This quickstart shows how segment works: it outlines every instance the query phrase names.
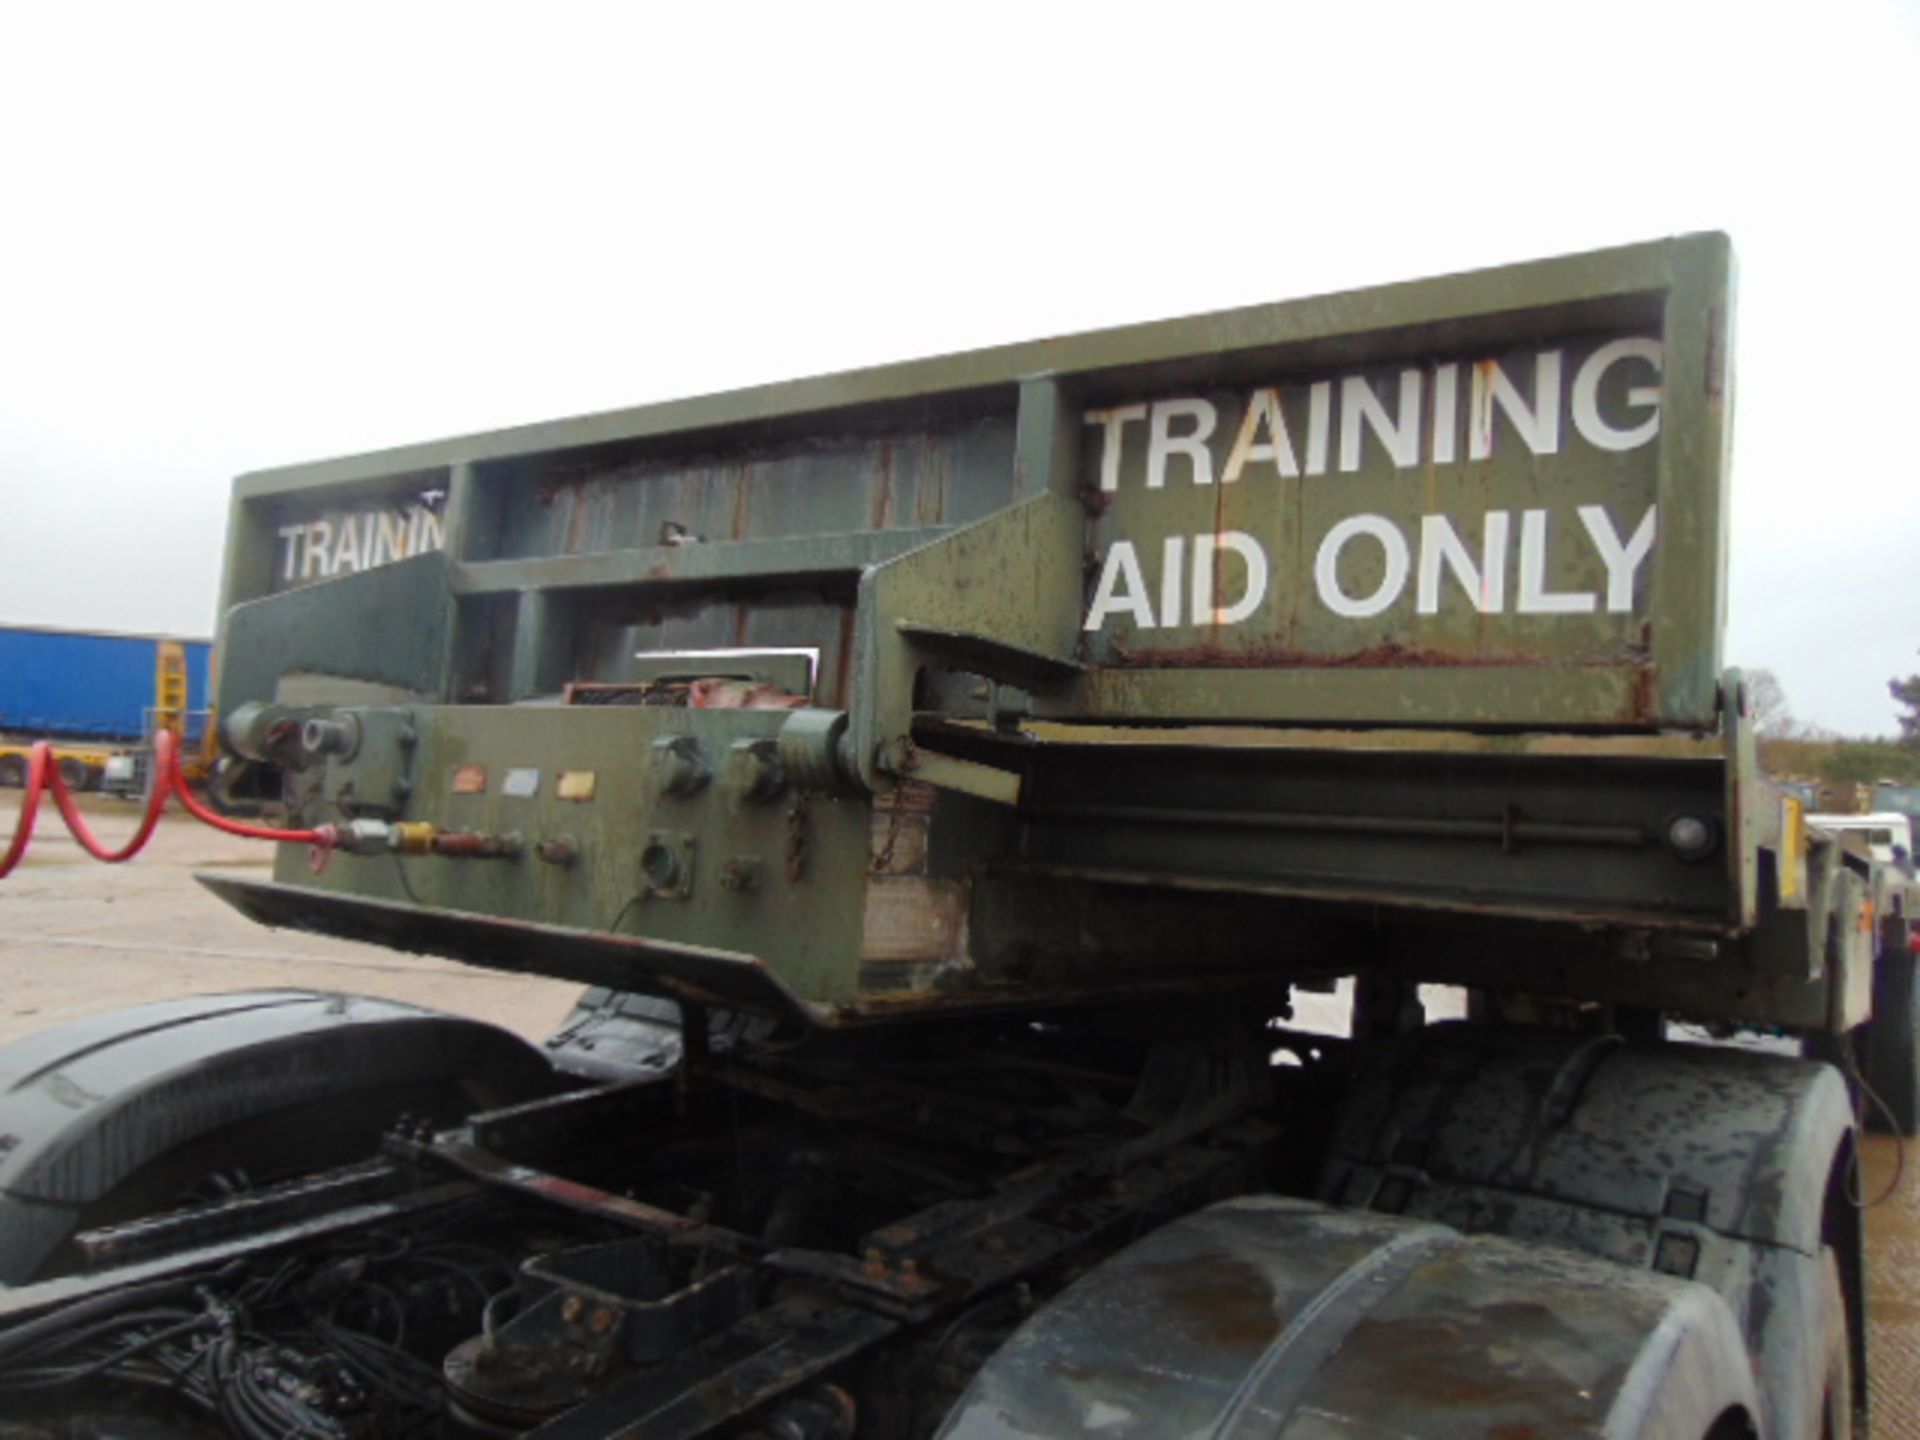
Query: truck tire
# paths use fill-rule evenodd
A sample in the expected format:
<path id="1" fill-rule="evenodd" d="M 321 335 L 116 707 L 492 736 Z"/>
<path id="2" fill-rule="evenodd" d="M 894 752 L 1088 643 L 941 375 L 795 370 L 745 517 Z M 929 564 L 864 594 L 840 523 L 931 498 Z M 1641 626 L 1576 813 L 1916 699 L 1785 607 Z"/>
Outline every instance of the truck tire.
<path id="1" fill-rule="evenodd" d="M 16 754 L 0 756 L 0 787 L 21 788 L 25 785 L 28 768 L 25 758 Z"/>
<path id="2" fill-rule="evenodd" d="M 1674 1043 L 1631 1045 L 1614 1036 L 1582 1036 L 1509 1027 L 1431 1026 L 1394 1048 L 1355 1082 L 1337 1122 L 1318 1193 L 1332 1202 L 1576 1249 L 1621 1265 L 1712 1283 L 1741 1325 L 1758 1381 L 1762 1432 L 1782 1440 L 1819 1437 L 1834 1388 L 1835 1354 L 1862 1375 L 1859 1215 L 1844 1200 L 1854 1141 L 1851 1099 L 1837 1069 L 1788 1056 Z"/>
<path id="3" fill-rule="evenodd" d="M 79 1021 L 0 1046 L 0 1286 L 28 1283 L 72 1268 L 74 1234 L 208 1197 L 207 1187 L 266 1183 L 371 1156 L 380 1136 L 403 1113 L 445 1124 L 473 1111 L 516 1102 L 558 1089 L 552 1070 L 534 1047 L 493 1026 L 396 1002 L 291 989 L 158 1002 Z"/>
<path id="4" fill-rule="evenodd" d="M 1867 1103 L 1870 1128 L 1910 1137 L 1920 1133 L 1920 1066 L 1915 1053 L 1920 1044 L 1920 987 L 1916 975 L 1918 957 L 1908 951 L 1888 949 L 1878 957 L 1874 971 L 1873 1018 L 1866 1032 L 1866 1078 L 1880 1104 Z"/>
<path id="5" fill-rule="evenodd" d="M 57 763 L 59 774 L 67 789 L 76 793 L 88 789 L 89 767 L 82 761 L 68 757 L 59 759 Z"/>
<path id="6" fill-rule="evenodd" d="M 1758 1396 L 1736 1320 L 1721 1297 L 1707 1287 L 1578 1255 L 1391 1216 L 1342 1212 L 1291 1199 L 1255 1196 L 1225 1202 L 1175 1221 L 1097 1266 L 1036 1313 L 985 1363 L 937 1433 L 944 1440 L 1092 1433 L 1288 1437 L 1338 1434 L 1416 1436 L 1429 1440 L 1495 1436 L 1613 1437 L 1620 1440 L 1719 1440 L 1756 1433 Z"/>

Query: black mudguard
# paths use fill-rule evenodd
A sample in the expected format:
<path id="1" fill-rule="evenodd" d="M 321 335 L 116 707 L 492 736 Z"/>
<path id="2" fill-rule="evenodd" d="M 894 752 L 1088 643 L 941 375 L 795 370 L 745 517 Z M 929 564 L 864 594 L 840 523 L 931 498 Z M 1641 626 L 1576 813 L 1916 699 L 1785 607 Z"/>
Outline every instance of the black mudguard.
<path id="1" fill-rule="evenodd" d="M 74 1022 L 0 1046 L 0 1284 L 20 1284 L 66 1268 L 64 1248 L 74 1231 L 177 1204 L 213 1176 L 255 1184 L 363 1157 L 401 1113 L 447 1122 L 467 1113 L 532 1097 L 555 1088 L 555 1074 L 536 1048 L 491 1025 L 391 1001 L 290 989 L 156 1002 Z"/>
<path id="2" fill-rule="evenodd" d="M 1186 1216 L 1098 1266 L 1023 1326 L 982 1369 L 938 1433 L 946 1440 L 1062 1435 L 1259 1437 L 1418 1436 L 1425 1440 L 1496 1436 L 1608 1437 L 1612 1440 L 1699 1440 L 1731 1416 L 1750 1422 L 1757 1402 L 1737 1324 L 1723 1301 L 1708 1288 L 1567 1253 L 1391 1216 L 1347 1213 L 1288 1198 L 1246 1197 Z"/>
<path id="3" fill-rule="evenodd" d="M 1790 1056 L 1686 1044 L 1630 1045 L 1618 1038 L 1447 1024 L 1412 1036 L 1364 1073 L 1349 1094 L 1335 1129 L 1318 1192 L 1332 1203 L 1565 1247 L 1633 1267 L 1706 1282 L 1729 1303 L 1754 1358 L 1764 1435 L 1817 1435 L 1841 1337 L 1830 1300 L 1830 1272 L 1837 1270 L 1851 1323 L 1851 1373 L 1864 1382 L 1860 1217 L 1843 1197 L 1855 1121 L 1846 1085 L 1837 1070 Z M 1855 1405 L 1864 1400 L 1864 1383 L 1854 1384 Z"/>
<path id="4" fill-rule="evenodd" d="M 1873 1127 L 1910 1138 L 1920 1133 L 1920 957 L 1905 949 L 1904 934 L 1899 944 L 1883 948 L 1875 962 L 1873 1016 L 1865 1032 L 1867 1077 L 1878 1103 L 1867 1110 Z"/>

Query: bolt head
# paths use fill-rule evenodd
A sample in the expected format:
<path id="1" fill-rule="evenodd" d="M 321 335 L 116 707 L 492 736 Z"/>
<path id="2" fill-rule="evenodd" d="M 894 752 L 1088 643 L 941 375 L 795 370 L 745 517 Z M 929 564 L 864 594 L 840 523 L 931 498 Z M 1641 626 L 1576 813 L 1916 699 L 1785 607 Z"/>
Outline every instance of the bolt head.
<path id="1" fill-rule="evenodd" d="M 1684 860 L 1700 859 L 1712 853 L 1717 846 L 1717 829 L 1710 819 L 1693 815 L 1678 815 L 1667 822 L 1664 838 L 1666 845 L 1675 856 Z"/>

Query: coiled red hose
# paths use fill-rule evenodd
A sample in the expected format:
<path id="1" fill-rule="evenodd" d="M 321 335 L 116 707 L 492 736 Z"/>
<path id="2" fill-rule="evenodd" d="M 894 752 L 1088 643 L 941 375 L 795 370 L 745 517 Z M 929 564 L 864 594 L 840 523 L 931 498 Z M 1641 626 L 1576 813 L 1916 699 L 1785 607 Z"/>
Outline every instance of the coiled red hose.
<path id="1" fill-rule="evenodd" d="M 171 793 L 189 813 L 207 825 L 232 835 L 272 842 L 303 843 L 330 849 L 337 839 L 332 827 L 285 829 L 247 824 L 218 815 L 190 792 L 181 766 L 179 738 L 169 731 L 159 731 L 154 740 L 155 773 L 141 822 L 132 837 L 118 849 L 108 849 L 93 833 L 80 812 L 54 758 L 53 747 L 47 742 L 37 742 L 31 747 L 23 797 L 12 840 L 0 861 L 0 879 L 5 879 L 25 856 L 33 833 L 42 794 L 49 791 L 67 827 L 83 850 L 102 863 L 119 864 L 136 856 L 150 840 Z"/>

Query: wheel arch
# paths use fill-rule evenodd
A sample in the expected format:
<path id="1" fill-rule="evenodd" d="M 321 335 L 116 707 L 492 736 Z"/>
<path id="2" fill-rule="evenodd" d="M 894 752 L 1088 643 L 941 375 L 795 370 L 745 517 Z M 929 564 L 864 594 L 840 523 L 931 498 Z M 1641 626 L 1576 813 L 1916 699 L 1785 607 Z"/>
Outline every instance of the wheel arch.
<path id="1" fill-rule="evenodd" d="M 0 1284 L 20 1284 L 47 1271 L 77 1228 L 123 1218 L 128 1206 L 164 1207 L 185 1166 L 268 1163 L 268 1180 L 276 1168 L 314 1169 L 360 1156 L 403 1109 L 445 1121 L 465 1111 L 530 1097 L 554 1086 L 553 1073 L 537 1049 L 495 1026 L 398 1002 L 324 992 L 285 989 L 156 1002 L 73 1022 L 0 1046 Z"/>

